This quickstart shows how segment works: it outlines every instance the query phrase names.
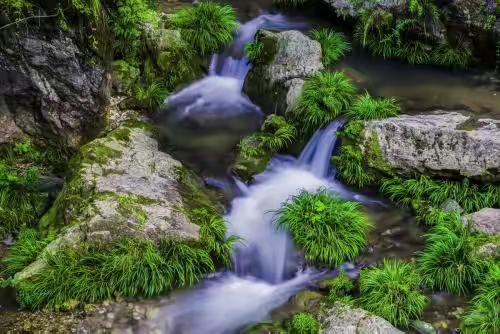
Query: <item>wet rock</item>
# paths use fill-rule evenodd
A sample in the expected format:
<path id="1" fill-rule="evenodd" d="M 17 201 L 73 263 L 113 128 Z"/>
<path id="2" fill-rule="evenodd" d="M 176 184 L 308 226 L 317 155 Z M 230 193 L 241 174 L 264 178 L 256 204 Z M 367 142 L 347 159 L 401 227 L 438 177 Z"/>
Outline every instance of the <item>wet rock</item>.
<path id="1" fill-rule="evenodd" d="M 500 129 L 496 120 L 482 119 L 475 122 L 469 117 L 460 112 L 437 111 L 433 113 L 418 115 L 407 115 L 381 120 L 365 122 L 364 145 L 366 149 L 375 142 L 379 147 L 380 160 L 384 161 L 378 166 L 370 166 L 385 172 L 389 169 L 395 174 L 410 177 L 419 174 L 441 177 L 464 177 L 484 181 L 500 181 Z"/>
<path id="2" fill-rule="evenodd" d="M 492 259 L 499 259 L 500 257 L 500 244 L 494 243 L 487 243 L 485 244 L 480 246 L 477 250 L 477 255 L 483 258 Z"/>
<path id="3" fill-rule="evenodd" d="M 437 333 L 433 326 L 430 324 L 423 321 L 417 320 L 416 320 L 412 322 L 412 327 L 420 334 L 433 334 Z"/>
<path id="4" fill-rule="evenodd" d="M 187 214 L 193 209 L 191 205 L 199 206 L 203 203 L 213 203 L 196 178 L 176 160 L 166 153 L 159 151 L 158 144 L 152 131 L 143 122 L 119 128 L 104 138 L 97 139 L 83 146 L 79 154 L 72 162 L 72 176 L 63 189 L 52 208 L 42 219 L 40 225 L 44 231 L 62 232 L 42 253 L 55 253 L 64 247 L 72 247 L 82 244 L 109 243 L 125 237 L 131 237 L 156 241 L 163 237 L 171 237 L 181 240 L 197 240 L 199 236 L 199 226 L 191 222 Z M 45 266 L 45 262 L 41 257 L 16 276 L 21 279 L 29 277 Z M 189 201 L 183 198 L 184 194 L 189 194 Z"/>
<path id="5" fill-rule="evenodd" d="M 325 4 L 332 8 L 334 12 L 341 16 L 345 17 L 348 16 L 352 17 L 356 17 L 363 11 L 372 9 L 377 7 L 394 12 L 400 12 L 405 9 L 406 4 L 406 0 L 387 0 L 365 1 L 360 1 L 356 2 L 347 0 L 322 0 Z"/>
<path id="6" fill-rule="evenodd" d="M 476 231 L 490 235 L 496 235 L 500 234 L 500 209 L 486 208 L 479 211 L 466 216 L 467 219 L 471 222 L 473 227 Z"/>
<path id="7" fill-rule="evenodd" d="M 319 292 L 306 290 L 306 291 L 301 292 L 293 297 L 292 298 L 290 302 L 290 304 L 301 311 L 310 310 L 316 306 L 318 306 L 319 301 L 322 299 L 323 295 Z"/>
<path id="8" fill-rule="evenodd" d="M 323 69 L 321 45 L 300 32 L 294 30 L 277 33 L 263 30 L 258 32 L 256 40 L 264 45 L 264 59 L 251 70 L 246 79 L 244 90 L 252 100 L 262 107 L 266 113 L 272 113 L 283 114 L 291 110 L 301 95 L 305 78 L 314 75 Z"/>
<path id="9" fill-rule="evenodd" d="M 23 135 L 29 135 L 41 140 L 74 148 L 98 132 L 104 124 L 105 114 L 104 102 L 108 79 L 103 68 L 96 64 L 88 65 L 83 51 L 79 48 L 70 34 L 57 31 L 50 34 L 33 32 L 23 35 L 17 35 L 8 43 L 8 47 L 0 47 L 0 118 L 2 126 L 0 133 L 0 144 L 11 142 Z"/>
<path id="10" fill-rule="evenodd" d="M 452 199 L 448 199 L 440 205 L 440 209 L 446 212 L 455 212 L 459 213 L 459 214 L 463 212 L 463 210 L 459 203 L 456 201 Z"/>
<path id="11" fill-rule="evenodd" d="M 483 30 L 491 15 L 495 21 L 495 17 L 496 4 L 495 0 L 451 0 L 445 8 L 451 19 L 458 24 L 478 30 Z"/>
<path id="12" fill-rule="evenodd" d="M 326 315 L 324 321 L 322 321 L 323 333 L 328 334 L 402 334 L 403 332 L 392 326 L 389 322 L 362 309 L 354 308 L 350 306 L 337 302 L 334 306 L 326 311 Z"/>

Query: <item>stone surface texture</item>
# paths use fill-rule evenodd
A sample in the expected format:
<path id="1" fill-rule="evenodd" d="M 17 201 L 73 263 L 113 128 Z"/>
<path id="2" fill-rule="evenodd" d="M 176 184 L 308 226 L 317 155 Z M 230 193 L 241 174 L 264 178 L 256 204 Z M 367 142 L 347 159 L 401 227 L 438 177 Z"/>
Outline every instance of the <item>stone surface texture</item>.
<path id="1" fill-rule="evenodd" d="M 417 115 L 407 115 L 381 120 L 365 122 L 365 139 L 377 138 L 384 159 L 396 174 L 412 177 L 416 174 L 422 174 L 439 177 L 469 178 L 484 181 L 500 181 L 500 130 L 498 121 L 486 119 L 475 120 L 461 112 L 436 111 L 432 113 Z M 365 140 L 365 145 L 368 145 L 370 140 Z"/>
<path id="2" fill-rule="evenodd" d="M 253 67 L 247 77 L 245 84 L 245 91 L 251 99 L 259 105 L 267 113 L 283 114 L 293 109 L 302 92 L 305 78 L 314 75 L 323 70 L 321 45 L 300 32 L 292 30 L 278 33 L 262 30 L 257 34 L 257 41 L 264 45 L 263 59 Z"/>

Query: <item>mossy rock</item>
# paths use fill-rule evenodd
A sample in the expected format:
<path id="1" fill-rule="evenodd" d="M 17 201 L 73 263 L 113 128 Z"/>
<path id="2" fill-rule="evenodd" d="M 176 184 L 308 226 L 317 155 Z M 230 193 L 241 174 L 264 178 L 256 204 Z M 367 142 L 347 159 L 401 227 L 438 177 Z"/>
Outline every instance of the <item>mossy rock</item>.
<path id="1" fill-rule="evenodd" d="M 149 240 L 156 242 L 162 238 L 171 238 L 182 241 L 195 242 L 200 239 L 200 229 L 199 222 L 193 211 L 198 208 L 203 208 L 214 214 L 219 214 L 217 205 L 196 176 L 179 162 L 166 153 L 159 151 L 155 134 L 150 125 L 139 122 L 128 122 L 127 126 L 116 129 L 103 138 L 96 139 L 84 146 L 70 164 L 70 176 L 54 205 L 42 219 L 40 223 L 41 230 L 46 234 L 50 234 L 54 239 L 41 254 L 48 252 L 52 254 L 65 247 L 76 247 L 82 244 L 107 244 L 125 238 Z M 37 260 L 17 276 L 26 277 L 36 273 L 44 264 L 44 260 Z"/>

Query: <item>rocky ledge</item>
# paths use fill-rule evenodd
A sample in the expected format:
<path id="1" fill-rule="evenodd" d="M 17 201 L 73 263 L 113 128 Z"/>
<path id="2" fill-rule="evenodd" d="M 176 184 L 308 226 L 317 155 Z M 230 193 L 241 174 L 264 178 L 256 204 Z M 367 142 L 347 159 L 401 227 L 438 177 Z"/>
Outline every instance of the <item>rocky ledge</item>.
<path id="1" fill-rule="evenodd" d="M 263 53 L 262 58 L 252 69 L 248 75 L 245 84 L 245 93 L 266 112 L 282 115 L 291 110 L 302 93 L 305 78 L 318 73 L 324 68 L 322 61 L 322 51 L 320 43 L 311 39 L 299 31 L 287 31 L 278 33 L 262 30 L 257 33 L 256 42 L 263 45 Z"/>
<path id="2" fill-rule="evenodd" d="M 381 120 L 365 122 L 363 145 L 365 150 L 371 145 L 375 137 L 380 147 L 380 152 L 385 163 L 381 165 L 386 172 L 388 165 L 394 174 L 409 177 L 419 174 L 423 174 L 437 177 L 468 178 L 484 181 L 500 181 L 500 136 L 499 121 L 488 119 L 480 119 L 475 121 L 464 112 L 456 111 L 451 112 L 441 111 L 436 111 L 432 113 L 419 115 L 407 115 Z M 369 166 L 376 169 L 381 166 Z"/>
<path id="3" fill-rule="evenodd" d="M 132 125 L 123 126 L 110 133 L 107 137 L 94 140 L 82 147 L 80 152 L 71 164 L 72 174 L 52 208 L 41 220 L 42 230 L 59 235 L 56 239 L 50 243 L 34 263 L 33 263 L 15 277 L 21 279 L 31 276 L 45 265 L 44 255 L 48 252 L 52 254 L 65 247 L 76 247 L 81 244 L 108 243 L 127 237 L 157 241 L 161 238 L 167 237 L 179 240 L 199 240 L 199 226 L 191 221 L 189 214 L 194 207 L 215 207 L 209 195 L 204 191 L 198 179 L 179 162 L 166 153 L 160 152 L 154 133 L 143 122 Z"/>

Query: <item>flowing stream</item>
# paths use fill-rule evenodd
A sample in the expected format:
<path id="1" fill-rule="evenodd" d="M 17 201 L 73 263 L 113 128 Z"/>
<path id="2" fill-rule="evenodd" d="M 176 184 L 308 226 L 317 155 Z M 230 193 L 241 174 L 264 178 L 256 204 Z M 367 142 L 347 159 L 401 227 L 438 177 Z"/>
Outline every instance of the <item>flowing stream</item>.
<path id="1" fill-rule="evenodd" d="M 332 178 L 330 160 L 336 141 L 336 133 L 345 122 L 339 120 L 315 134 L 298 159 L 292 158 L 277 160 L 269 166 L 266 172 L 259 176 L 256 183 L 248 187 L 243 183 L 237 182 L 242 195 L 232 200 L 230 212 L 225 217 L 228 224 L 228 234 L 237 236 L 242 239 L 235 248 L 233 256 L 234 271 L 222 273 L 216 277 L 208 280 L 195 289 L 174 297 L 172 302 L 163 308 L 159 319 L 161 331 L 168 333 L 231 333 L 249 324 L 261 321 L 270 315 L 271 311 L 284 303 L 292 296 L 319 278 L 323 274 L 311 269 L 303 269 L 300 261 L 301 257 L 295 249 L 289 235 L 275 226 L 274 222 L 283 204 L 302 191 L 316 191 L 324 188 L 346 198 L 351 198 L 355 196 Z M 213 56 L 210 68 L 210 75 L 201 81 L 222 80 L 231 82 L 231 92 L 235 89 L 235 80 L 239 82 L 240 92 L 246 76 L 251 67 L 243 52 L 245 44 L 252 41 L 259 28 L 288 29 L 303 27 L 300 23 L 291 24 L 281 15 L 263 14 L 245 24 L 241 25 L 240 32 L 234 43 L 224 53 Z M 184 90 L 195 90 L 199 82 Z M 218 90 L 216 95 L 223 96 L 228 92 Z"/>

